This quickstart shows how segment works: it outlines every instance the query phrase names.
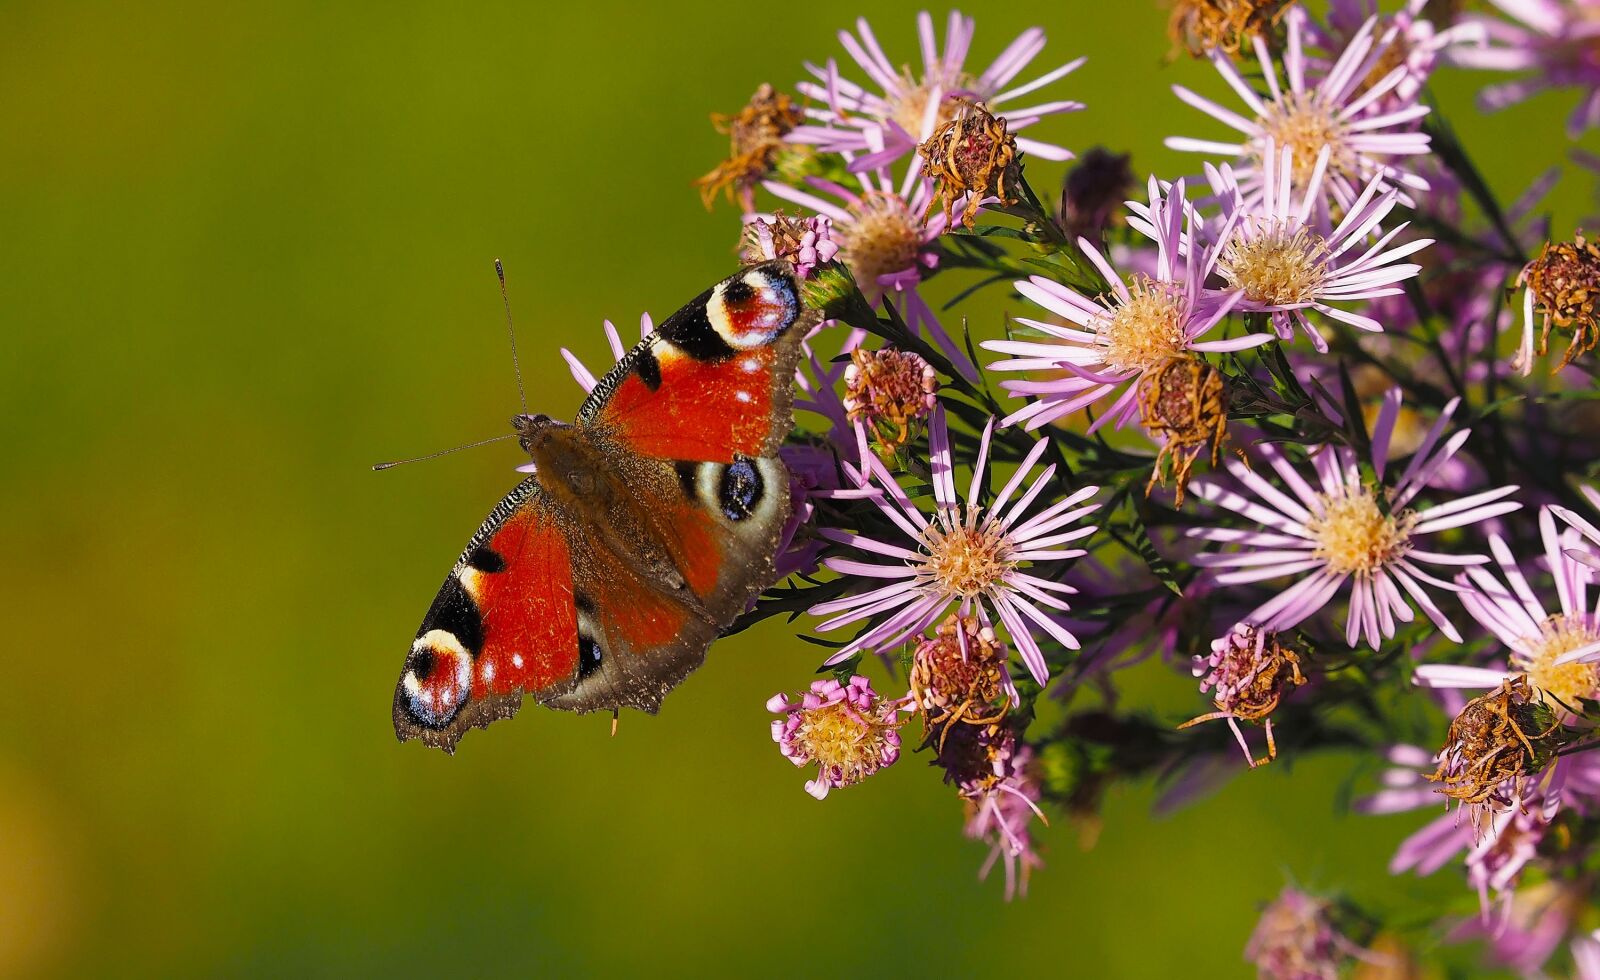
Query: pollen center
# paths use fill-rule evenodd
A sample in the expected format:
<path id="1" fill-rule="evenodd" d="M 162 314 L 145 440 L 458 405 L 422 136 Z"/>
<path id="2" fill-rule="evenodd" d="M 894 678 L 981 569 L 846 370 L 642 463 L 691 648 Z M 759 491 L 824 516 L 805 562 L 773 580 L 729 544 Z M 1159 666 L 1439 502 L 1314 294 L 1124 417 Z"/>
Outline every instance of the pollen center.
<path id="1" fill-rule="evenodd" d="M 902 94 L 889 100 L 890 116 L 909 134 L 920 141 L 925 137 L 923 130 L 924 119 L 932 93 L 933 79 L 926 80 L 919 84 L 912 78 L 909 72 L 904 72 L 900 80 Z M 966 76 L 958 75 L 940 89 L 941 104 L 936 112 L 930 133 L 954 117 L 959 106 L 950 96 L 953 91 L 961 91 L 970 80 Z"/>
<path id="2" fill-rule="evenodd" d="M 1527 652 L 1514 655 L 1514 664 L 1527 674 L 1529 683 L 1566 707 L 1579 709 L 1579 699 L 1594 699 L 1600 685 L 1600 667 L 1587 663 L 1556 664 L 1556 660 L 1564 654 L 1600 640 L 1600 630 L 1584 616 L 1572 617 L 1557 615 L 1546 620 L 1541 626 L 1539 635 L 1525 641 Z"/>
<path id="3" fill-rule="evenodd" d="M 862 715 L 848 701 L 807 710 L 793 736 L 809 757 L 820 765 L 824 774 L 833 774 L 845 784 L 858 781 L 881 764 L 882 751 L 880 733 L 884 726 Z"/>
<path id="4" fill-rule="evenodd" d="M 850 209 L 854 218 L 850 225 L 836 228 L 836 235 L 843 239 L 842 254 L 859 285 L 869 293 L 876 292 L 881 276 L 902 272 L 914 267 L 922 242 L 918 222 L 905 203 L 896 195 L 869 191 Z"/>
<path id="5" fill-rule="evenodd" d="M 1334 113 L 1333 109 L 1312 93 L 1286 92 L 1283 98 L 1268 106 L 1266 114 L 1257 120 L 1262 130 L 1279 152 L 1286 146 L 1292 151 L 1292 175 L 1296 184 L 1305 186 L 1314 170 L 1317 158 L 1325 146 L 1330 148 L 1330 157 L 1327 169 L 1330 174 L 1354 175 L 1355 171 L 1353 154 L 1347 142 L 1347 128 Z M 1265 145 L 1256 145 L 1255 150 L 1258 157 L 1266 150 Z"/>
<path id="6" fill-rule="evenodd" d="M 1319 494 L 1316 499 L 1320 507 L 1306 524 L 1316 543 L 1314 556 L 1326 561 L 1329 569 L 1337 574 L 1367 577 L 1403 556 L 1409 549 L 1409 536 L 1417 521 L 1413 512 L 1405 511 L 1397 515 L 1385 515 L 1379 507 L 1376 498 L 1370 489 L 1362 487 L 1337 495 Z"/>
<path id="7" fill-rule="evenodd" d="M 1015 565 L 1010 539 L 997 528 L 980 527 L 970 528 L 960 523 L 946 530 L 937 521 L 926 531 L 926 545 L 929 555 L 925 562 L 925 570 L 944 593 L 968 599 L 985 594 L 992 590 Z"/>
<path id="8" fill-rule="evenodd" d="M 1299 224 L 1272 220 L 1259 220 L 1233 234 L 1219 258 L 1216 268 L 1231 288 L 1242 290 L 1251 302 L 1285 306 L 1310 303 L 1327 280 L 1330 255 L 1324 238 Z"/>
<path id="9" fill-rule="evenodd" d="M 1183 328 L 1184 308 L 1175 290 L 1144 277 L 1138 277 L 1129 284 L 1129 299 L 1102 318 L 1097 328 L 1098 337 L 1105 348 L 1104 361 L 1119 372 L 1146 372 L 1165 364 L 1181 353 L 1186 341 Z"/>

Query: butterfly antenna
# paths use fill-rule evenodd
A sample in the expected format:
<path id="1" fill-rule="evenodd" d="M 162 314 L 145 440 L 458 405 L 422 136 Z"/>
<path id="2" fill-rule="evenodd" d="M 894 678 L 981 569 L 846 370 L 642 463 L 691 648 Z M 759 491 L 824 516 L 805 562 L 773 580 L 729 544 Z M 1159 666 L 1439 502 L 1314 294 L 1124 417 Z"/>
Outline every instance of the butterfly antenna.
<path id="1" fill-rule="evenodd" d="M 382 471 L 402 465 L 431 459 L 461 451 L 516 437 L 518 433 L 512 432 L 465 445 L 450 448 L 418 457 L 374 464 L 372 468 L 376 471 Z"/>
<path id="2" fill-rule="evenodd" d="M 516 339 L 509 302 L 506 281 L 501 260 L 497 257 L 494 261 L 495 270 L 498 278 L 504 306 L 514 368 L 523 416 L 528 414 L 526 398 L 518 360 Z"/>

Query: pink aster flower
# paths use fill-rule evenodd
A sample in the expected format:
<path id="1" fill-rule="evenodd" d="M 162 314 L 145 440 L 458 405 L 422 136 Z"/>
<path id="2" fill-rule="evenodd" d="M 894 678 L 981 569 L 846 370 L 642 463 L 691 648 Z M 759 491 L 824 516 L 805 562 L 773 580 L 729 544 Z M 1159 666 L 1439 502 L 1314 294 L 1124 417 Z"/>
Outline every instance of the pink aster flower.
<path id="1" fill-rule="evenodd" d="M 1569 528 L 1559 532 L 1550 508 L 1542 508 L 1538 517 L 1546 566 L 1553 577 L 1558 609 L 1552 614 L 1528 580 L 1532 565 L 1518 562 L 1500 535 L 1490 535 L 1490 550 L 1502 570 L 1504 581 L 1485 568 L 1468 568 L 1460 581 L 1471 586 L 1459 596 L 1468 613 L 1506 648 L 1510 669 L 1438 664 L 1418 666 L 1413 677 L 1420 686 L 1492 690 L 1516 675 L 1526 675 L 1529 685 L 1544 695 L 1559 718 L 1579 706 L 1580 700 L 1597 698 L 1600 689 L 1600 606 L 1592 605 L 1588 589 L 1597 572 L 1571 555 L 1580 549 L 1581 535 Z"/>
<path id="2" fill-rule="evenodd" d="M 1581 101 L 1568 121 L 1568 135 L 1575 139 L 1587 128 L 1600 125 L 1600 15 L 1600 4 L 1592 0 L 1490 0 L 1501 12 L 1519 23 L 1481 16 L 1474 19 L 1487 34 L 1488 46 L 1455 51 L 1451 59 L 1457 64 L 1473 68 L 1529 73 L 1519 79 L 1485 88 L 1479 95 L 1479 105 L 1487 111 L 1495 111 L 1520 102 L 1547 88 L 1576 88 L 1582 92 Z"/>
<path id="3" fill-rule="evenodd" d="M 1200 692 L 1212 691 L 1216 710 L 1178 726 L 1183 729 L 1203 721 L 1226 719 L 1251 768 L 1276 758 L 1276 745 L 1270 716 L 1286 694 L 1305 682 L 1296 653 L 1281 643 L 1275 634 L 1243 622 L 1210 644 L 1210 655 L 1194 657 L 1193 673 L 1201 679 Z M 1239 725 L 1240 720 L 1263 723 L 1268 747 L 1268 756 L 1263 760 L 1256 760 Z"/>
<path id="4" fill-rule="evenodd" d="M 1463 588 L 1424 572 L 1422 565 L 1456 567 L 1486 563 L 1486 555 L 1459 556 L 1423 549 L 1429 534 L 1469 525 L 1521 508 L 1520 502 L 1504 499 L 1519 488 L 1507 486 L 1455 498 L 1443 504 L 1412 509 L 1416 497 L 1461 448 L 1471 431 L 1464 428 L 1439 444 L 1459 400 L 1452 400 L 1426 436 L 1394 486 L 1384 484 L 1388 451 L 1401 403 L 1399 389 L 1390 389 L 1373 429 L 1371 462 L 1379 483 L 1364 481 L 1354 450 L 1327 443 L 1310 454 L 1317 487 L 1308 482 L 1275 445 L 1263 442 L 1256 450 L 1289 492 L 1270 482 L 1264 472 L 1231 459 L 1226 466 L 1241 486 L 1242 493 L 1205 480 L 1191 486 L 1196 495 L 1261 525 L 1264 531 L 1202 526 L 1187 533 L 1204 540 L 1240 545 L 1240 550 L 1199 554 L 1195 563 L 1210 569 L 1217 585 L 1240 585 L 1293 576 L 1300 579 L 1257 607 L 1246 619 L 1268 630 L 1290 629 L 1325 606 L 1348 583 L 1347 641 L 1353 648 L 1362 635 L 1375 651 L 1383 638 L 1394 637 L 1397 622 L 1411 622 L 1414 601 L 1445 635 L 1459 644 L 1461 636 L 1422 586 L 1456 592 Z"/>
<path id="5" fill-rule="evenodd" d="M 1327 352 L 1327 341 L 1305 314 L 1310 310 L 1369 332 L 1382 332 L 1383 326 L 1373 318 L 1340 307 L 1344 304 L 1404 293 L 1400 282 L 1416 277 L 1421 266 L 1399 261 L 1430 245 L 1433 239 L 1419 239 L 1390 248 L 1390 244 L 1410 224 L 1404 221 L 1380 236 L 1380 226 L 1399 200 L 1399 191 L 1384 188 L 1382 176 L 1373 177 L 1354 200 L 1348 202 L 1342 219 L 1330 233 L 1322 234 L 1316 210 L 1331 151 L 1321 149 L 1298 201 L 1294 197 L 1289 146 L 1277 151 L 1269 140 L 1262 167 L 1262 187 L 1256 203 L 1246 206 L 1237 178 L 1228 165 L 1209 172 L 1215 188 L 1231 197 L 1215 268 L 1230 290 L 1237 294 L 1239 309 L 1270 313 L 1279 339 L 1290 339 L 1297 324 L 1319 352 Z"/>
<path id="6" fill-rule="evenodd" d="M 1017 322 L 1045 335 L 1044 339 L 985 341 L 983 348 L 1012 357 L 989 365 L 996 371 L 1067 371 L 1064 377 L 1041 380 L 1008 380 L 1002 384 L 1013 395 L 1036 397 L 1004 420 L 1003 426 L 1023 422 L 1030 431 L 1117 393 L 1112 405 L 1089 427 L 1091 432 L 1113 419 L 1119 427 L 1139 415 L 1139 382 L 1177 357 L 1197 352 L 1237 351 L 1269 342 L 1271 335 L 1253 333 L 1232 339 L 1202 340 L 1240 300 L 1240 294 L 1217 298 L 1202 285 L 1218 261 L 1215 248 L 1189 247 L 1200 240 L 1198 222 L 1180 181 L 1164 194 L 1152 176 L 1149 187 L 1150 204 L 1136 209 L 1136 222 L 1156 243 L 1155 276 L 1136 273 L 1125 281 L 1091 242 L 1080 237 L 1078 246 L 1111 285 L 1111 296 L 1091 297 L 1038 275 L 1014 284 L 1019 293 L 1068 324 L 1018 317 Z"/>
<path id="7" fill-rule="evenodd" d="M 887 585 L 812 606 L 811 614 L 830 617 L 816 627 L 820 633 L 869 619 L 873 622 L 828 662 L 839 663 L 860 650 L 886 651 L 926 631 L 955 603 L 961 616 L 976 615 L 985 627 L 999 619 L 1033 676 L 1042 685 L 1049 675 L 1045 657 L 1033 633 L 1037 628 L 1070 650 L 1080 646 L 1074 634 L 1038 607 L 1065 613 L 1073 588 L 1023 569 L 1030 564 L 1067 560 L 1087 554 L 1082 548 L 1061 547 L 1094 533 L 1095 525 L 1066 529 L 1099 506 L 1085 503 L 1099 488 L 1087 486 L 1027 517 L 1028 506 L 1046 489 L 1055 489 L 1053 463 L 1037 475 L 1019 497 L 1015 496 L 1047 448 L 1047 439 L 1036 444 L 988 507 L 980 504 L 994 422 L 985 427 L 966 500 L 957 495 L 953 457 L 942 404 L 931 417 L 929 441 L 935 513 L 930 516 L 919 509 L 876 457 L 866 458 L 867 475 L 841 464 L 863 486 L 875 481 L 883 493 L 873 499 L 882 515 L 909 539 L 909 546 L 828 527 L 818 531 L 825 538 L 892 561 L 887 565 L 838 557 L 827 559 L 826 566 L 846 576 L 887 581 Z"/>
<path id="8" fill-rule="evenodd" d="M 1376 18 L 1368 18 L 1325 74 L 1310 78 L 1304 49 L 1307 19 L 1303 11 L 1296 7 L 1286 13 L 1286 47 L 1282 64 L 1287 82 L 1281 81 L 1278 68 L 1264 41 L 1256 37 L 1254 44 L 1268 92 L 1260 96 L 1220 51 L 1211 57 L 1223 79 L 1246 106 L 1244 116 L 1181 86 L 1173 86 L 1178 98 L 1239 132 L 1238 143 L 1170 136 L 1165 144 L 1173 149 L 1214 154 L 1233 159 L 1246 203 L 1254 205 L 1269 188 L 1265 167 L 1279 146 L 1292 150 L 1291 172 L 1294 184 L 1307 186 L 1324 150 L 1328 154 L 1324 192 L 1339 209 L 1350 209 L 1362 188 L 1375 177 L 1419 191 L 1428 190 L 1426 179 L 1397 166 L 1394 159 L 1428 153 L 1429 137 L 1410 126 L 1429 113 L 1428 107 L 1409 100 L 1400 107 L 1373 115 L 1368 110 L 1403 84 L 1409 70 L 1402 64 L 1363 89 L 1367 73 L 1382 58 L 1393 38 L 1374 38 Z"/>
<path id="9" fill-rule="evenodd" d="M 959 793 L 968 805 L 968 816 L 964 832 L 967 837 L 990 842 L 991 852 L 979 871 L 980 880 L 987 877 L 996 862 L 1003 862 L 1006 880 L 1005 894 L 1008 901 L 1020 893 L 1025 895 L 1030 871 L 1042 863 L 1033 846 L 1030 829 L 1033 818 L 1046 821 L 1037 801 L 1043 796 L 1038 783 L 1032 774 L 1033 748 L 1019 743 L 1007 732 L 1001 736 L 1003 742 L 993 753 L 993 772 L 960 785 Z"/>
<path id="10" fill-rule="evenodd" d="M 1245 949 L 1245 959 L 1257 967 L 1259 977 L 1265 980 L 1338 980 L 1342 968 L 1352 956 L 1364 952 L 1338 932 L 1332 921 L 1332 903 L 1287 885 L 1277 898 L 1264 909 Z"/>
<path id="11" fill-rule="evenodd" d="M 819 266 L 833 261 L 841 247 L 832 238 L 831 219 L 824 214 L 798 220 L 779 215 L 755 215 L 745 224 L 745 241 L 741 256 L 743 261 L 753 264 L 783 258 L 791 262 L 799 279 L 810 280 Z"/>
<path id="12" fill-rule="evenodd" d="M 1413 872 L 1420 876 L 1428 876 L 1463 855 L 1469 883 L 1478 893 L 1486 917 L 1496 903 L 1508 903 L 1563 797 L 1559 786 L 1552 797 L 1543 795 L 1537 787 L 1519 792 L 1520 805 L 1470 808 L 1470 819 L 1463 819 L 1460 810 L 1443 813 L 1404 840 L 1389 863 L 1390 874 Z M 1440 784 L 1430 779 L 1439 758 L 1418 746 L 1396 745 L 1386 755 L 1393 767 L 1382 775 L 1383 790 L 1355 802 L 1356 811 L 1369 814 L 1384 814 L 1437 808 L 1441 802 Z"/>
<path id="13" fill-rule="evenodd" d="M 896 702 L 880 700 L 867 677 L 855 675 L 846 686 L 833 679 L 815 681 L 797 702 L 781 692 L 767 702 L 767 709 L 782 716 L 772 723 L 772 735 L 782 754 L 799 768 L 815 763 L 819 769 L 816 778 L 806 782 L 806 791 L 819 800 L 826 797 L 830 789 L 855 784 L 898 760 L 900 750 L 899 721 Z"/>
<path id="14" fill-rule="evenodd" d="M 1460 44 L 1482 43 L 1485 33 L 1481 25 L 1470 22 L 1459 23 L 1441 30 L 1424 16 L 1430 0 L 1406 0 L 1403 6 L 1390 15 L 1381 15 L 1376 0 L 1330 0 L 1324 27 L 1308 20 L 1308 35 L 1313 45 L 1327 55 L 1324 64 L 1330 64 L 1354 39 L 1368 20 L 1377 15 L 1375 30 L 1376 47 L 1384 52 L 1365 77 L 1368 82 L 1375 81 L 1398 64 L 1407 72 L 1392 91 L 1372 109 L 1379 112 L 1412 104 L 1444 54 Z"/>
<path id="15" fill-rule="evenodd" d="M 875 304 L 891 293 L 910 330 L 930 337 L 963 372 L 976 377 L 965 354 L 943 328 L 934 312 L 918 292 L 919 283 L 938 265 L 939 255 L 931 244 L 948 229 L 943 210 L 931 207 L 932 183 L 911 173 L 897 190 L 885 170 L 881 170 L 860 176 L 859 189 L 819 178 L 808 178 L 809 191 L 770 180 L 763 185 L 774 195 L 810 209 L 831 220 L 831 240 L 839 244 L 838 258 L 844 262 L 867 298 Z M 832 195 L 836 202 L 813 191 Z"/>
<path id="16" fill-rule="evenodd" d="M 890 61 L 865 18 L 857 19 L 858 36 L 841 30 L 840 42 L 876 90 L 843 78 L 832 58 L 824 67 L 805 65 L 815 81 L 800 81 L 796 90 L 819 104 L 806 110 L 815 124 L 799 126 L 787 135 L 788 141 L 817 145 L 821 150 L 853 156 L 849 169 L 860 172 L 888 165 L 916 148 L 953 115 L 960 99 L 983 102 L 994 116 L 1005 119 L 1011 134 L 1031 127 L 1046 117 L 1081 110 L 1082 102 L 1059 100 L 1017 106 L 1016 101 L 1067 76 L 1085 61 L 1082 57 L 1020 85 L 1010 85 L 1045 47 L 1045 32 L 1036 26 L 1021 33 L 980 75 L 974 76 L 964 68 L 975 25 L 973 18 L 951 11 L 942 52 L 938 45 L 932 16 L 922 11 L 917 20 L 922 65 L 920 76 Z M 1071 159 L 1073 153 L 1055 144 L 1019 137 L 1017 143 L 1020 150 L 1042 159 L 1061 161 Z"/>

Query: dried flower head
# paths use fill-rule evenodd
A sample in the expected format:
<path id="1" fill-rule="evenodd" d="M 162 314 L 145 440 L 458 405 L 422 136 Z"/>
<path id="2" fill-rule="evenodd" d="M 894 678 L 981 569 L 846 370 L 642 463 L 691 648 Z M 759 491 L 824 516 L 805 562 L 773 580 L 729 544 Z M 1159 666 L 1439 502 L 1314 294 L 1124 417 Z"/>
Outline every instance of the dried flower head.
<path id="1" fill-rule="evenodd" d="M 730 136 L 729 157 L 710 172 L 697 180 L 703 203 L 709 209 L 718 193 L 725 190 L 730 200 L 750 211 L 754 187 L 777 167 L 780 153 L 795 151 L 794 147 L 786 147 L 783 137 L 804 121 L 804 113 L 787 93 L 778 92 L 770 84 L 762 83 L 745 107 L 733 115 L 713 114 L 712 121 L 717 131 Z"/>
<path id="2" fill-rule="evenodd" d="M 1186 50 L 1193 57 L 1206 57 L 1218 50 L 1235 55 L 1243 45 L 1274 27 L 1293 0 L 1173 0 L 1168 26 L 1168 33 L 1174 44 L 1173 51 Z"/>
<path id="3" fill-rule="evenodd" d="M 1259 976 L 1271 980 L 1338 980 L 1341 963 L 1346 959 L 1351 945 L 1333 928 L 1331 903 L 1286 886 L 1280 896 L 1264 909 L 1245 949 L 1245 958 L 1257 967 Z"/>
<path id="4" fill-rule="evenodd" d="M 966 194 L 966 204 L 959 221 L 970 228 L 982 201 L 993 196 L 1008 204 L 1015 203 L 1014 190 L 1020 178 L 1015 138 L 1007 132 L 1007 119 L 994 117 L 981 103 L 962 101 L 957 112 L 938 127 L 919 149 L 924 159 L 923 174 L 935 181 L 938 196 L 943 199 L 946 221 L 953 221 L 953 208 L 960 197 Z"/>
<path id="5" fill-rule="evenodd" d="M 1012 701 L 1012 687 L 1006 668 L 1006 650 L 993 631 L 974 616 L 951 615 L 938 627 L 935 636 L 917 641 L 909 676 L 912 704 L 922 713 L 928 742 L 938 741 L 941 762 L 953 728 L 966 727 L 988 728 L 1003 723 Z"/>
<path id="6" fill-rule="evenodd" d="M 1070 238 L 1099 236 L 1118 219 L 1124 202 L 1129 196 L 1135 183 L 1130 154 L 1118 154 L 1097 145 L 1085 153 L 1081 160 L 1069 171 L 1064 184 L 1061 203 L 1061 225 Z"/>
<path id="7" fill-rule="evenodd" d="M 1158 481 L 1165 482 L 1163 462 L 1170 459 L 1177 506 L 1181 507 L 1190 473 L 1196 459 L 1209 447 L 1211 465 L 1216 465 L 1227 436 L 1227 395 L 1222 373 L 1196 357 L 1176 357 L 1158 370 L 1146 373 L 1141 384 L 1141 422 L 1148 433 L 1163 440 L 1146 487 L 1147 496 Z"/>
<path id="8" fill-rule="evenodd" d="M 767 709 L 783 716 L 772 723 L 772 734 L 783 755 L 798 767 L 817 763 L 817 778 L 806 783 L 806 792 L 822 800 L 831 788 L 853 785 L 898 760 L 900 748 L 899 723 L 895 703 L 881 700 L 865 676 L 855 675 L 846 686 L 833 679 L 815 681 L 798 702 L 781 693 L 768 700 Z"/>
<path id="9" fill-rule="evenodd" d="M 1505 680 L 1498 689 L 1475 698 L 1467 703 L 1449 726 L 1446 743 L 1437 756 L 1438 768 L 1428 779 L 1442 784 L 1438 792 L 1469 806 L 1487 805 L 1492 809 L 1505 809 L 1519 803 L 1523 777 L 1535 774 L 1548 764 L 1556 747 L 1551 737 L 1561 726 L 1554 713 L 1522 674 Z"/>
<path id="10" fill-rule="evenodd" d="M 1551 327 L 1572 330 L 1572 339 L 1556 370 L 1566 367 L 1576 354 L 1593 350 L 1600 339 L 1600 317 L 1596 314 L 1600 299 L 1600 250 L 1579 231 L 1572 242 L 1546 243 L 1539 256 L 1524 268 L 1518 278 L 1517 285 L 1525 288 L 1524 307 L 1524 335 L 1515 366 L 1525 374 L 1530 372 L 1533 353 L 1533 329 L 1536 312 L 1544 318 L 1536 353 L 1546 354 Z"/>
<path id="11" fill-rule="evenodd" d="M 807 218 L 791 218 L 779 212 L 769 216 L 758 216 L 745 225 L 740 253 L 741 261 L 751 264 L 781 259 L 791 261 L 800 280 L 809 280 L 820 265 L 833 261 L 840 249 L 839 244 L 832 239 L 832 221 L 827 215 L 817 215 Z"/>
<path id="12" fill-rule="evenodd" d="M 866 423 L 870 428 L 875 448 L 885 459 L 892 459 L 898 451 L 915 437 L 936 403 L 937 373 L 920 355 L 891 348 L 872 351 L 858 348 L 851 352 L 851 361 L 844 374 L 846 389 L 843 404 L 850 420 Z"/>
<path id="13" fill-rule="evenodd" d="M 1299 655 L 1281 642 L 1278 634 L 1247 623 L 1236 625 L 1227 635 L 1211 642 L 1211 654 L 1195 658 L 1194 673 L 1201 678 L 1201 692 L 1212 690 L 1216 711 L 1199 716 L 1178 726 L 1182 729 L 1210 720 L 1227 719 L 1252 768 L 1276 759 L 1276 748 L 1270 716 L 1287 693 L 1307 682 L 1301 671 Z M 1268 749 L 1266 759 L 1254 759 L 1237 721 L 1264 724 Z"/>

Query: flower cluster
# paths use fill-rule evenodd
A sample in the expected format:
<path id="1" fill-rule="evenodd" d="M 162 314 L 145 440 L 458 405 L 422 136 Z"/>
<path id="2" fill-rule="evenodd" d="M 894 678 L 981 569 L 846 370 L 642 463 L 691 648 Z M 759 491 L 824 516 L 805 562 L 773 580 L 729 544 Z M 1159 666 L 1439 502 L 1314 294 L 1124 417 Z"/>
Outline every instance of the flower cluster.
<path id="1" fill-rule="evenodd" d="M 1600 613 L 1590 582 L 1600 574 L 1600 493 L 1584 488 L 1600 446 L 1592 405 L 1593 349 L 1600 344 L 1600 250 L 1578 230 L 1555 240 L 1534 213 L 1555 175 L 1502 206 L 1462 140 L 1423 97 L 1435 72 L 1463 66 L 1525 73 L 1483 93 L 1495 108 L 1553 86 L 1582 88 L 1579 128 L 1597 122 L 1596 8 L 1581 0 L 1494 1 L 1505 15 L 1456 15 L 1447 4 L 1408 0 L 1387 13 L 1370 1 L 1175 0 L 1172 43 L 1211 63 L 1210 86 L 1169 88 L 1214 131 L 1164 141 L 1201 157 L 1190 174 L 1135 172 L 1130 154 L 1094 147 L 1041 195 L 1042 166 L 1068 162 L 1091 124 L 1076 117 L 1084 59 L 1049 58 L 1044 29 L 1028 28 L 987 61 L 974 57 L 975 20 L 952 12 L 942 33 L 927 12 L 900 38 L 859 19 L 787 94 L 764 85 L 744 111 L 718 121 L 732 141 L 730 158 L 701 182 L 708 196 L 725 188 L 744 207 L 743 258 L 791 263 L 822 315 L 797 379 L 800 426 L 785 448 L 795 503 L 776 582 L 751 613 L 804 619 L 828 675 L 799 697 L 775 696 L 773 737 L 819 799 L 895 762 L 907 724 L 920 720 L 919 743 L 967 811 L 966 831 L 1004 865 L 1009 897 L 1041 866 L 1043 816 L 1053 808 L 1091 825 L 1105 788 L 1119 780 L 1161 779 L 1163 807 L 1273 759 L 1340 747 L 1388 760 L 1382 787 L 1357 806 L 1374 815 L 1455 805 L 1405 843 L 1390 869 L 1431 874 L 1459 857 L 1462 880 L 1490 918 L 1452 928 L 1452 942 L 1486 937 L 1499 959 L 1530 972 L 1561 954 L 1580 967 L 1600 962 L 1600 939 L 1582 931 L 1600 848 L 1600 698 Z M 1263 976 L 1335 976 L 1346 964 L 1408 965 L 1419 922 L 1383 923 L 1345 904 L 1290 887 L 1268 908 L 1245 950 Z M 1176 670 L 1200 679 L 1194 708 L 1167 720 L 1127 703 L 1124 672 Z M 1015 316 L 1001 326 L 948 313 L 978 290 L 1003 291 Z M 1041 698 L 1066 717 L 1041 723 Z"/>

